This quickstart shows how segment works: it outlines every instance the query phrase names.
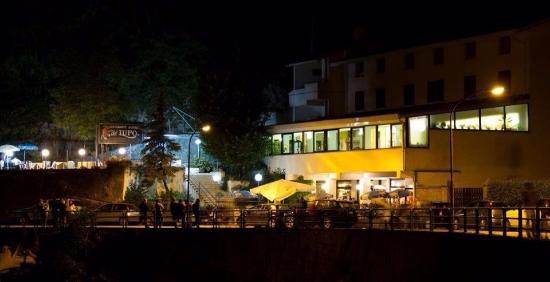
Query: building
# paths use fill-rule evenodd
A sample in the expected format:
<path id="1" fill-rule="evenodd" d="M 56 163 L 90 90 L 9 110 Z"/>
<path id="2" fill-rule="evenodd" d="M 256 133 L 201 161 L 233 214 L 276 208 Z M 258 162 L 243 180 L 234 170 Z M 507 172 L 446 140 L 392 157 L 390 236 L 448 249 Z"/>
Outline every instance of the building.
<path id="1" fill-rule="evenodd" d="M 541 179 L 550 177 L 550 168 L 547 164 L 548 153 L 550 90 L 550 21 L 542 21 L 518 28 L 447 41 L 415 46 L 411 48 L 373 52 L 358 56 L 328 57 L 291 65 L 294 71 L 294 89 L 289 94 L 289 101 L 294 113 L 292 122 L 276 124 L 270 128 L 272 133 L 272 155 L 266 159 L 269 168 L 284 168 L 289 179 L 300 175 L 313 180 L 319 188 L 339 198 L 355 199 L 373 189 L 389 189 L 404 188 L 413 190 L 417 200 L 449 200 L 450 170 L 450 114 L 455 105 L 453 139 L 454 143 L 453 176 L 455 204 L 464 204 L 476 197 L 481 197 L 484 185 L 491 179 Z M 500 97 L 491 97 L 488 91 L 496 86 L 505 86 L 505 93 Z"/>

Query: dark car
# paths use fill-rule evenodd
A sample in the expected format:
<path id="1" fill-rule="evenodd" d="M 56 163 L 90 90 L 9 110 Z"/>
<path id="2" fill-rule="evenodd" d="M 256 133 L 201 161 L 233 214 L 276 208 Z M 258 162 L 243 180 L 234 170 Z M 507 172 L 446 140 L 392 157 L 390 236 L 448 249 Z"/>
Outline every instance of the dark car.
<path id="1" fill-rule="evenodd" d="M 438 201 L 433 201 L 430 206 L 432 218 L 432 220 L 434 228 L 440 227 L 449 228 L 449 225 L 452 221 L 451 217 L 452 213 L 450 206 L 448 202 Z"/>
<path id="2" fill-rule="evenodd" d="M 352 202 L 335 200 L 316 200 L 308 203 L 306 209 L 297 208 L 284 215 L 284 218 L 286 227 L 296 227 L 319 226 L 326 229 L 337 227 L 352 227 L 357 221 L 357 214 Z"/>
<path id="3" fill-rule="evenodd" d="M 262 204 L 255 206 L 249 208 L 242 211 L 244 217 L 238 217 L 238 223 L 246 226 L 263 227 L 267 227 L 271 228 L 280 227 L 284 226 L 284 216 L 289 210 L 287 206 L 279 204 L 271 204 Z"/>
<path id="4" fill-rule="evenodd" d="M 57 204 L 55 203 L 60 203 L 62 199 L 51 199 L 47 200 L 47 204 L 48 202 L 46 213 L 47 218 L 45 219 L 41 218 L 40 212 L 38 204 L 29 207 L 18 209 L 13 212 L 13 219 L 14 223 L 19 224 L 44 224 L 48 223 L 52 221 L 52 208 Z M 66 211 L 69 218 L 73 217 L 75 215 L 83 209 L 83 205 L 81 201 L 77 199 L 68 198 L 62 200 L 68 203 Z"/>

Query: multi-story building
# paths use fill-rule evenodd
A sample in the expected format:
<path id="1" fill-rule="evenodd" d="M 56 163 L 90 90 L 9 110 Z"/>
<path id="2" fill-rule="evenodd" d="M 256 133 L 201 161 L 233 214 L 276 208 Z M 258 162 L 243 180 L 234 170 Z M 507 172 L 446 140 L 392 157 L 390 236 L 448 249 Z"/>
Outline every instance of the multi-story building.
<path id="1" fill-rule="evenodd" d="M 450 118 L 453 107 L 458 106 L 453 113 L 453 183 L 457 203 L 461 203 L 460 195 L 467 195 L 470 188 L 482 188 L 489 179 L 541 179 L 550 176 L 550 168 L 547 164 L 550 121 L 550 22 L 543 21 L 514 29 L 403 49 L 369 53 L 362 56 L 338 58 L 325 58 L 293 65 L 295 78 L 294 89 L 289 95 L 290 104 L 295 112 L 293 122 L 272 126 L 272 155 L 265 160 L 272 169 L 279 168 L 285 169 L 289 178 L 301 175 L 305 178 L 314 180 L 318 187 L 338 198 L 354 199 L 374 188 L 392 189 L 397 187 L 413 189 L 418 200 L 448 200 L 451 175 Z M 505 94 L 497 98 L 488 94 L 494 86 L 504 86 Z M 304 106 L 315 105 L 318 116 L 300 112 Z M 312 71 L 304 71 L 307 65 Z"/>

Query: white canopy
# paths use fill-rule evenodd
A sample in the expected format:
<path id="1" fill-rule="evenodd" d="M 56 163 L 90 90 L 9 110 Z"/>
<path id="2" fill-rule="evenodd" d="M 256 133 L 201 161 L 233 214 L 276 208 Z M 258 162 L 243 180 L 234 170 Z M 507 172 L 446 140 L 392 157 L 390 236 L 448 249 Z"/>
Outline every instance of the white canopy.
<path id="1" fill-rule="evenodd" d="M 292 181 L 281 179 L 276 181 L 263 185 L 257 187 L 250 190 L 252 192 L 256 194 L 260 194 L 266 198 L 270 201 L 280 201 L 285 199 L 291 196 L 297 192 L 310 192 L 314 190 L 313 186 Z"/>

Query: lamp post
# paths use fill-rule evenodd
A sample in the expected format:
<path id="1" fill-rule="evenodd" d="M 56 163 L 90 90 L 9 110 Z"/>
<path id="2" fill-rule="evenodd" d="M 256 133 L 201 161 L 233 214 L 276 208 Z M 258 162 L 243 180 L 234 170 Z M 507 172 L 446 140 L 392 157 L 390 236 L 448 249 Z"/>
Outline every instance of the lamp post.
<path id="1" fill-rule="evenodd" d="M 197 146 L 198 155 L 198 159 L 200 159 L 200 147 L 201 141 L 200 139 L 196 139 L 195 142 L 195 143 Z"/>
<path id="2" fill-rule="evenodd" d="M 482 93 L 488 90 L 484 90 L 482 91 L 478 91 L 462 99 L 455 103 L 450 114 L 449 119 L 450 124 L 449 128 L 450 132 L 449 137 L 449 158 L 450 162 L 449 167 L 449 175 L 448 196 L 451 207 L 454 208 L 454 137 L 454 127 L 455 123 L 453 118 L 455 114 L 455 112 L 459 105 L 468 100 L 476 96 L 476 94 Z M 497 86 L 493 88 L 488 92 L 493 96 L 502 96 L 506 90 L 503 86 Z"/>
<path id="3" fill-rule="evenodd" d="M 42 159 L 43 161 L 44 169 L 46 169 L 46 161 L 49 155 L 50 155 L 50 151 L 47 149 L 43 149 L 41 152 Z"/>
<path id="4" fill-rule="evenodd" d="M 79 167 L 83 168 L 84 166 L 84 157 L 86 153 L 86 150 L 83 148 L 82 148 L 78 150 L 78 154 L 81 158 L 81 166 Z"/>
<path id="5" fill-rule="evenodd" d="M 263 179 L 263 178 L 262 174 L 258 173 L 256 174 L 255 174 L 254 178 L 257 183 L 257 186 L 259 186 L 259 184 Z"/>
<path id="6" fill-rule="evenodd" d="M 188 145 L 187 164 L 187 193 L 186 198 L 188 202 L 190 198 L 190 172 L 191 152 L 191 143 L 193 136 L 199 131 L 195 128 L 189 138 Z M 211 128 L 210 125 L 203 125 L 201 129 L 202 132 L 209 132 Z"/>

